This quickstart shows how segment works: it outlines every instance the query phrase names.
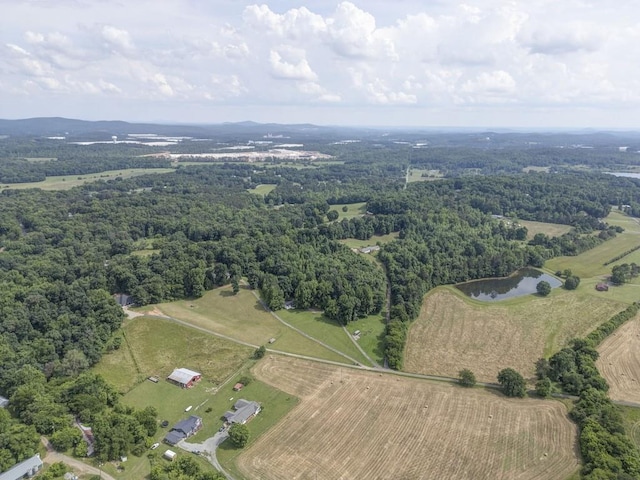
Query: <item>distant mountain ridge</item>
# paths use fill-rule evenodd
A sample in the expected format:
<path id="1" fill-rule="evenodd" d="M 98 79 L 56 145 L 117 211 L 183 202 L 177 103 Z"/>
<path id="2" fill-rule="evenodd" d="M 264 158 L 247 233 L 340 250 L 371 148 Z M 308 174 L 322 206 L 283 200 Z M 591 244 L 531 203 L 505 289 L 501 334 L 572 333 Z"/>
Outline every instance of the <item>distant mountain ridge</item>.
<path id="1" fill-rule="evenodd" d="M 105 135 L 124 135 L 138 133 L 154 133 L 161 135 L 206 137 L 208 135 L 219 133 L 229 134 L 234 132 L 256 134 L 285 134 L 289 132 L 315 131 L 332 128 L 306 124 L 291 125 L 281 124 L 262 124 L 250 121 L 206 125 L 202 124 L 174 124 L 134 123 L 123 121 L 90 121 L 57 117 L 38 117 L 34 118 L 10 120 L 0 118 L 0 135 L 51 136 L 82 136 L 93 133 Z"/>

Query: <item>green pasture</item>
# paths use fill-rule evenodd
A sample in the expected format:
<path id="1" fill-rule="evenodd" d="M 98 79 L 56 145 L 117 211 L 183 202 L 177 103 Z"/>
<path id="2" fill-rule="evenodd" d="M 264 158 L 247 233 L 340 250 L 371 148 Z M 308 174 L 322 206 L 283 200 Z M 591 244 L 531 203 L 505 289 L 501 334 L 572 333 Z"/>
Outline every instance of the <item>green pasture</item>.
<path id="1" fill-rule="evenodd" d="M 94 368 L 95 372 L 100 374 L 120 392 L 127 392 L 137 385 L 153 384 L 144 379 L 153 375 L 159 376 L 162 382 L 176 367 L 185 367 L 201 372 L 204 378 L 204 383 L 219 384 L 240 368 L 254 354 L 252 348 L 237 344 L 158 317 L 145 316 L 126 321 L 122 333 L 124 339 L 119 350 L 106 354 Z"/>
<path id="2" fill-rule="evenodd" d="M 557 224 L 523 220 L 519 220 L 516 222 L 528 229 L 527 239 L 530 240 L 538 233 L 542 233 L 550 237 L 556 237 L 567 233 L 573 228 L 569 225 Z"/>
<path id="3" fill-rule="evenodd" d="M 622 406 L 618 406 L 622 415 L 624 427 L 628 437 L 635 444 L 637 448 L 640 448 L 640 408 Z"/>
<path id="4" fill-rule="evenodd" d="M 248 189 L 248 192 L 253 194 L 262 195 L 266 195 L 276 188 L 278 186 L 275 184 L 262 184 L 252 189 Z"/>
<path id="5" fill-rule="evenodd" d="M 431 181 L 440 179 L 445 176 L 439 170 L 435 169 L 424 169 L 410 168 L 408 178 L 408 183 L 423 181 Z"/>
<path id="6" fill-rule="evenodd" d="M 385 321 L 381 315 L 371 315 L 366 317 L 357 319 L 357 320 L 349 323 L 347 327 L 348 332 L 353 335 L 355 331 L 360 330 L 360 337 L 357 341 L 360 347 L 375 361 L 382 366 L 384 362 L 384 343 Z"/>
<path id="7" fill-rule="evenodd" d="M 612 265 L 604 266 L 603 264 L 620 254 L 640 244 L 640 236 L 633 233 L 627 232 L 618 235 L 614 238 L 606 241 L 592 249 L 575 256 L 568 256 L 558 257 L 548 260 L 545 264 L 545 268 L 552 271 L 571 269 L 573 273 L 583 279 L 597 276 L 601 277 L 610 274 Z"/>
<path id="8" fill-rule="evenodd" d="M 640 220 L 629 216 L 623 213 L 616 209 L 617 210 L 612 210 L 605 220 L 609 225 L 620 226 L 624 228 L 626 233 L 640 233 Z"/>
<path id="9" fill-rule="evenodd" d="M 80 185 L 100 180 L 112 180 L 116 178 L 120 178 L 124 179 L 147 174 L 162 174 L 171 172 L 175 169 L 167 168 L 136 168 L 130 169 L 117 170 L 81 175 L 49 176 L 46 180 L 39 182 L 24 183 L 6 184 L 0 185 L 0 191 L 8 189 L 20 189 L 39 188 L 43 190 L 67 190 Z"/>
<path id="10" fill-rule="evenodd" d="M 339 217 L 337 221 L 344 219 L 349 219 L 361 216 L 366 214 L 366 202 L 359 202 L 361 203 L 343 204 L 337 204 L 331 206 L 330 210 L 334 210 L 339 213 Z M 347 206 L 347 212 L 343 212 L 343 207 Z"/>
<path id="11" fill-rule="evenodd" d="M 382 244 L 388 243 L 398 238 L 399 232 L 394 232 L 386 235 L 373 235 L 369 240 L 349 239 L 339 240 L 339 242 L 351 248 L 360 248 L 368 246 L 373 246 L 379 243 Z"/>
<path id="12" fill-rule="evenodd" d="M 234 295 L 230 286 L 226 286 L 207 292 L 203 297 L 193 300 L 184 300 L 157 305 L 163 313 L 198 327 L 256 345 L 265 345 L 276 350 L 336 361 L 344 363 L 346 359 L 296 332 L 277 320 L 274 316 L 267 312 L 251 290 L 247 286 L 242 286 L 239 293 Z M 275 344 L 267 344 L 271 338 L 276 338 Z"/>
<path id="13" fill-rule="evenodd" d="M 352 342 L 348 335 L 340 325 L 335 321 L 329 319 L 320 312 L 297 310 L 282 310 L 277 313 L 283 320 L 304 332 L 366 365 L 370 364 L 367 360 Z M 349 361 L 341 356 L 343 363 Z"/>

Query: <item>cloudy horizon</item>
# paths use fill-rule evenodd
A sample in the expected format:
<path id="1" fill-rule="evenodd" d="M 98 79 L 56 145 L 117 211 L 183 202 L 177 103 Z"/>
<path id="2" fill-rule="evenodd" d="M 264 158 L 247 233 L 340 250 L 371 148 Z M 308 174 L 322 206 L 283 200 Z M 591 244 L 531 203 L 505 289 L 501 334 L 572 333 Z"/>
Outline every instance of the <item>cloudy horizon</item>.
<path id="1" fill-rule="evenodd" d="M 300 1 L 276 0 L 261 3 L 239 0 L 138 0 L 0 0 L 4 19 L 0 37 L 0 119 L 57 116 L 85 119 L 188 123 L 214 123 L 242 121 L 352 125 L 550 128 L 637 128 L 640 103 L 640 66 L 636 60 L 640 51 L 640 6 L 628 0 L 613 2 L 569 0 L 562 2 L 547 0 L 520 1 L 480 0 L 463 2 L 403 0 Z"/>

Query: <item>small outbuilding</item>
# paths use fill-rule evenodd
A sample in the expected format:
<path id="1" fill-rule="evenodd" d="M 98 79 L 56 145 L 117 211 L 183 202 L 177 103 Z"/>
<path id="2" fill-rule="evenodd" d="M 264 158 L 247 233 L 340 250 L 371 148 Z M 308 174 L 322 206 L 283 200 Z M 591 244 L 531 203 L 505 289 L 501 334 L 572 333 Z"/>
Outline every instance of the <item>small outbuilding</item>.
<path id="1" fill-rule="evenodd" d="M 9 400 L 6 398 L 2 396 L 0 396 L 0 408 L 6 408 L 9 404 Z"/>
<path id="2" fill-rule="evenodd" d="M 196 384 L 202 377 L 201 373 L 184 368 L 177 368 L 167 377 L 167 381 L 183 388 L 190 388 Z"/>
<path id="3" fill-rule="evenodd" d="M 176 452 L 175 452 L 171 450 L 166 450 L 163 455 L 163 459 L 164 458 L 172 462 L 174 461 L 177 455 Z"/>
<path id="4" fill-rule="evenodd" d="M 598 283 L 595 287 L 597 291 L 608 291 L 609 287 L 608 284 L 604 283 Z"/>
<path id="5" fill-rule="evenodd" d="M 239 382 L 235 384 L 233 388 L 234 391 L 241 391 L 244 386 L 244 384 Z"/>

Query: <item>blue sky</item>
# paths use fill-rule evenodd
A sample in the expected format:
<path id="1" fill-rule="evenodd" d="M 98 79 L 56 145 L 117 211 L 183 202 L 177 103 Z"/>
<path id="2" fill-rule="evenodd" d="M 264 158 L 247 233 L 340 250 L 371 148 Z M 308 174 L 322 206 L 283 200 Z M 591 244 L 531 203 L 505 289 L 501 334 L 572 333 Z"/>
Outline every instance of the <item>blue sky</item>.
<path id="1" fill-rule="evenodd" d="M 86 119 L 211 123 L 246 120 L 262 122 L 373 125 L 637 128 L 640 110 L 640 6 L 635 1 L 543 0 L 517 1 L 499 0 L 453 1 L 377 0 L 327 1 L 323 0 L 250 2 L 239 0 L 0 0 L 0 118 L 24 118 L 36 116 L 61 116 Z"/>

